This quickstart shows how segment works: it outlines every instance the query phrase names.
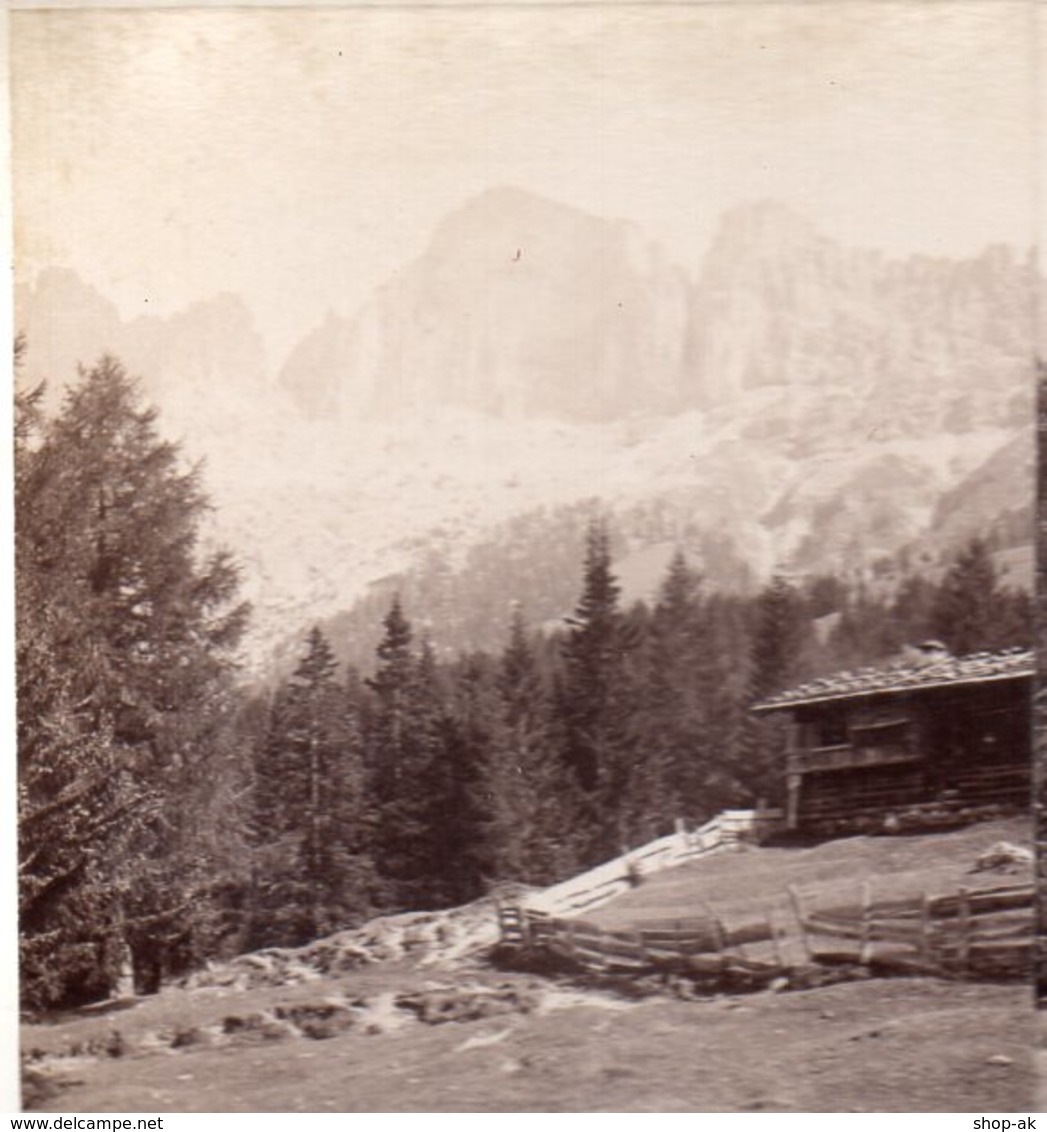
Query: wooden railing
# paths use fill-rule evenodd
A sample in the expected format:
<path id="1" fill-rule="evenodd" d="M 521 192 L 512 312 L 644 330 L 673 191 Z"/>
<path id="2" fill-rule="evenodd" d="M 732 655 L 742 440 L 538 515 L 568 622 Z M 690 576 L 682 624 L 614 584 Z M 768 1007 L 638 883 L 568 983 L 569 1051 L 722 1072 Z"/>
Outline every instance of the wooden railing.
<path id="1" fill-rule="evenodd" d="M 846 745 L 793 751 L 787 755 L 787 773 L 793 773 L 846 769 L 859 767 L 889 765 L 919 761 L 920 756 L 904 744 L 887 746 L 871 746 L 865 747 Z"/>
<path id="2" fill-rule="evenodd" d="M 521 906 L 526 911 L 534 911 L 547 916 L 564 916 L 595 909 L 634 886 L 641 877 L 681 865 L 710 853 L 734 849 L 743 842 L 760 838 L 761 825 L 778 820 L 776 811 L 727 810 L 694 831 L 679 831 L 651 842 L 568 880 L 524 897 Z"/>

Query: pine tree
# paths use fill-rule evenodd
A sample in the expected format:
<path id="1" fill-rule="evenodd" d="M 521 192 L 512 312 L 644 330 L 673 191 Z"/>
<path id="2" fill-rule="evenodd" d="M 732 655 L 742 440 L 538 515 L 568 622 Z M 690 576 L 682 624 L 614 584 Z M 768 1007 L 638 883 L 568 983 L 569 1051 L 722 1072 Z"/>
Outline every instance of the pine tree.
<path id="1" fill-rule="evenodd" d="M 159 970 L 193 961 L 214 942 L 216 871 L 230 867 L 235 852 L 214 823 L 210 840 L 198 837 L 210 797 L 200 783 L 230 780 L 237 751 L 226 743 L 234 702 L 231 684 L 235 646 L 245 623 L 247 607 L 235 605 L 238 571 L 223 553 L 200 560 L 197 529 L 207 506 L 197 470 L 183 468 L 179 450 L 158 436 L 155 411 L 140 407 L 135 386 L 116 360 L 105 358 L 74 386 L 54 420 L 44 420 L 36 398 L 22 398 L 16 424 L 16 561 L 19 704 L 20 904 L 26 996 L 34 1005 L 97 993 L 111 985 L 120 958 L 130 944 L 140 976 L 154 984 Z"/>
<path id="2" fill-rule="evenodd" d="M 349 711 L 346 692 L 337 680 L 333 652 L 318 627 L 308 637 L 306 652 L 290 679 L 274 698 L 267 737 L 256 764 L 255 793 L 257 852 L 253 942 L 256 946 L 300 944 L 363 919 L 373 904 L 375 885 L 372 863 L 367 853 L 371 822 L 366 796 L 360 734 Z"/>

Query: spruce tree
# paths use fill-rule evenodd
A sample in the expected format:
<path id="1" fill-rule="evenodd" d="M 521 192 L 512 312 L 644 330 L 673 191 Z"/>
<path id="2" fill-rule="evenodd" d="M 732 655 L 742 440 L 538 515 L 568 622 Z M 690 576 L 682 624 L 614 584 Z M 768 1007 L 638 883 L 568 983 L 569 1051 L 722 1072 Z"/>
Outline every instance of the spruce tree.
<path id="1" fill-rule="evenodd" d="M 587 830 L 589 845 L 585 855 L 591 861 L 620 853 L 626 833 L 628 805 L 627 793 L 631 770 L 626 726 L 629 698 L 625 660 L 630 643 L 618 605 L 620 589 L 612 570 L 608 534 L 604 522 L 595 519 L 590 526 L 587 537 L 582 594 L 570 622 L 570 630 L 563 645 L 564 675 L 560 705 L 564 716 L 567 762 L 574 771 L 584 808 L 580 821 Z"/>
<path id="2" fill-rule="evenodd" d="M 982 538 L 973 538 L 959 553 L 941 581 L 933 608 L 932 621 L 935 634 L 943 640 L 954 654 L 962 655 L 1002 646 L 1000 619 L 1001 608 L 1006 604 L 1000 591 L 988 544 Z"/>
<path id="3" fill-rule="evenodd" d="M 603 522 L 593 521 L 588 531 L 581 598 L 569 623 L 570 629 L 563 647 L 565 670 L 564 706 L 568 725 L 568 758 L 583 790 L 592 793 L 599 787 L 608 770 L 604 743 L 608 736 L 608 716 L 611 710 L 610 699 L 621 658 L 619 643 L 620 616 L 618 609 L 619 586 L 612 573 L 607 531 Z"/>
<path id="4" fill-rule="evenodd" d="M 756 598 L 750 649 L 750 701 L 759 700 L 807 676 L 807 654 L 811 633 L 804 603 L 797 589 L 782 576 L 776 575 Z M 777 801 L 781 798 L 784 767 L 785 723 L 778 715 L 767 717 L 750 716 L 745 725 L 741 764 L 744 768 L 743 780 L 747 783 L 752 795 L 746 801 Z"/>
<path id="5" fill-rule="evenodd" d="M 367 848 L 372 826 L 365 791 L 361 738 L 356 723 L 349 710 L 346 693 L 336 677 L 336 664 L 330 646 L 318 627 L 309 633 L 305 656 L 273 701 L 267 738 L 256 764 L 255 791 L 257 845 L 253 943 L 257 946 L 299 944 L 361 920 L 373 905 L 375 882 Z"/>
<path id="6" fill-rule="evenodd" d="M 435 824 L 443 819 L 440 757 L 444 741 L 441 698 L 430 653 L 424 664 L 413 654 L 413 631 L 396 596 L 383 623 L 384 635 L 377 648 L 377 671 L 369 683 L 374 699 L 367 736 L 367 760 L 377 814 L 376 852 L 378 869 L 388 884 L 389 897 L 394 906 L 409 909 L 439 904 L 441 880 L 434 839 L 437 835 Z"/>
<path id="7" fill-rule="evenodd" d="M 703 754 L 699 781 L 690 780 L 686 813 L 695 820 L 705 820 L 727 807 L 750 806 L 761 798 L 770 801 L 779 795 L 782 769 L 779 747 L 775 746 L 766 757 L 761 757 L 761 749 L 753 742 L 752 727 L 761 723 L 750 714 L 752 679 L 752 653 L 751 600 L 728 595 L 713 595 L 704 603 L 701 620 L 702 644 L 695 675 L 703 710 Z"/>
<path id="8" fill-rule="evenodd" d="M 899 653 L 904 646 L 918 643 L 935 635 L 934 614 L 934 605 L 936 598 L 936 588 L 931 581 L 919 574 L 914 574 L 904 579 L 900 585 L 889 608 L 887 620 L 891 631 L 891 639 L 873 656 L 865 655 L 865 663 L 888 658 Z"/>
<path id="9" fill-rule="evenodd" d="M 781 575 L 775 575 L 758 595 L 755 612 L 756 618 L 752 650 L 752 695 L 755 700 L 782 689 L 802 676 L 804 651 L 809 641 L 809 627 L 803 602 L 798 590 Z"/>
<path id="10" fill-rule="evenodd" d="M 672 559 L 652 614 L 641 655 L 643 667 L 638 699 L 631 723 L 635 735 L 641 771 L 637 776 L 631 799 L 636 839 L 642 841 L 666 831 L 675 816 L 682 816 L 683 800 L 692 792 L 688 786 L 699 777 L 704 720 L 697 671 L 701 653 L 699 579 L 679 550 Z"/>
<path id="11" fill-rule="evenodd" d="M 490 755 L 485 770 L 487 795 L 489 799 L 487 843 L 492 875 L 501 880 L 514 880 L 532 884 L 548 884 L 569 874 L 579 861 L 573 830 L 578 807 L 578 784 L 562 760 L 552 715 L 552 702 L 528 636 L 521 609 L 513 609 L 508 641 L 501 657 L 495 683 L 499 701 L 498 724 L 493 733 Z"/>
<path id="12" fill-rule="evenodd" d="M 497 696 L 488 656 L 474 653 L 451 666 L 449 700 L 444 718 L 443 747 L 430 778 L 438 812 L 434 814 L 433 833 L 439 887 L 447 902 L 459 904 L 475 898 L 498 876 L 499 864 L 491 850 L 490 829 L 491 812 L 501 799 L 496 794 L 489 773 L 498 743 L 500 725 Z"/>
<path id="13" fill-rule="evenodd" d="M 420 846 L 426 856 L 413 884 L 409 886 L 413 906 L 441 907 L 467 900 L 479 894 L 480 875 L 476 855 L 478 817 L 474 800 L 478 761 L 483 757 L 484 732 L 482 718 L 468 719 L 474 713 L 469 705 L 465 707 L 466 725 L 460 744 L 454 721 L 453 690 L 448 687 L 447 671 L 438 664 L 434 646 L 427 632 L 422 634 L 413 681 L 410 717 L 417 797 L 417 819 L 423 835 Z"/>

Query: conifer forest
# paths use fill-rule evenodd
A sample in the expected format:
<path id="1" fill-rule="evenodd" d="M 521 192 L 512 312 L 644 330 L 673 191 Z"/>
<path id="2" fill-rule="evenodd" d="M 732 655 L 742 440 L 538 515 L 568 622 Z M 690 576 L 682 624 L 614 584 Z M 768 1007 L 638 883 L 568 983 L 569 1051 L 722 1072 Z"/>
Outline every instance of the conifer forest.
<path id="1" fill-rule="evenodd" d="M 344 665 L 345 645 L 319 626 L 302 625 L 290 674 L 265 682 L 254 679 L 238 648 L 252 613 L 240 596 L 243 568 L 226 553 L 205 551 L 206 468 L 190 465 L 119 361 L 107 356 L 82 373 L 53 409 L 40 388 L 18 394 L 15 418 L 19 907 L 23 1006 L 34 1011 L 104 998 L 129 967 L 141 992 L 212 959 L 266 946 L 299 944 L 386 911 L 457 906 L 505 884 L 545 885 L 672 830 L 677 818 L 696 825 L 725 808 L 780 801 L 781 740 L 776 722 L 751 716 L 752 702 L 807 677 L 889 660 L 907 643 L 938 637 L 956 654 L 1030 645 L 1029 596 L 997 578 L 988 541 L 975 538 L 940 564 L 900 564 L 890 587 L 833 576 L 777 576 L 742 593 L 715 589 L 681 550 L 675 554 L 653 601 L 625 604 L 612 557 L 613 520 L 588 518 L 573 607 L 553 626 L 531 624 L 507 592 L 501 648 L 450 652 L 426 630 L 430 612 L 393 597 L 381 617 L 379 644 L 368 666 Z"/>

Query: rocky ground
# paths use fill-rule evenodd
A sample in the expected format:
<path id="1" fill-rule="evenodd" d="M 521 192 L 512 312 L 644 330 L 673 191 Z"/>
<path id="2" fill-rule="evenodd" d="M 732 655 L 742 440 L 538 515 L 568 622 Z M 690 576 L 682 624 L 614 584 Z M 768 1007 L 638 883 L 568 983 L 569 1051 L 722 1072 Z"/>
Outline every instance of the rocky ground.
<path id="1" fill-rule="evenodd" d="M 236 987 L 220 973 L 211 983 L 168 989 L 153 999 L 113 1003 L 24 1027 L 25 1108 L 58 1112 L 349 1111 L 363 1112 L 490 1111 L 1016 1111 L 1034 1105 L 1033 1012 L 1025 986 L 952 983 L 933 979 L 857 979 L 809 989 L 687 996 L 686 988 L 652 979 L 615 983 L 499 971 L 476 959 L 422 967 L 412 960 L 388 959 L 338 974 Z"/>
<path id="2" fill-rule="evenodd" d="M 1030 997 L 1024 987 L 956 984 L 930 980 L 863 980 L 796 992 L 716 996 L 685 1002 L 669 991 L 624 994 L 532 977 L 463 972 L 457 980 L 426 979 L 408 967 L 386 964 L 316 986 L 239 992 L 216 988 L 164 992 L 158 999 L 90 1019 L 68 1020 L 26 1032 L 27 1051 L 33 1059 L 25 1106 L 55 1112 L 357 1111 L 649 1111 L 1017 1111 L 1034 1105 Z"/>

